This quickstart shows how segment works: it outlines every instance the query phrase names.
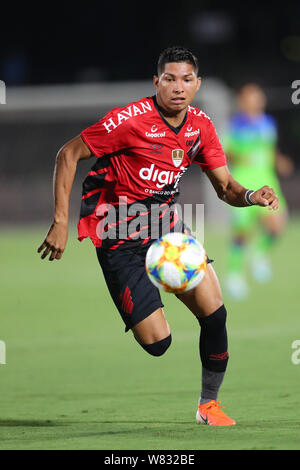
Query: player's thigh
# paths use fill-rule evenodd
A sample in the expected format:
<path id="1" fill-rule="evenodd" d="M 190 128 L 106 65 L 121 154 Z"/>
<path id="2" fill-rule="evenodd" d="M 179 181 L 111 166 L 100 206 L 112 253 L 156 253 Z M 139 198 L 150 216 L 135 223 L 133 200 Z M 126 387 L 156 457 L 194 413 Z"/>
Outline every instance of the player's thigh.
<path id="1" fill-rule="evenodd" d="M 140 322 L 133 326 L 132 331 L 137 341 L 141 344 L 151 344 L 160 341 L 170 335 L 170 328 L 164 314 L 163 308 L 158 308 L 151 314 Z"/>
<path id="2" fill-rule="evenodd" d="M 163 307 L 159 290 L 153 285 L 148 276 L 145 269 L 145 261 L 143 256 L 137 251 L 125 249 L 118 252 L 110 252 L 107 250 L 97 249 L 97 254 L 109 292 L 126 326 L 125 331 L 128 331 L 152 314 Z"/>
<path id="3" fill-rule="evenodd" d="M 208 316 L 218 309 L 223 303 L 222 294 L 221 288 L 216 274 L 211 264 L 208 264 L 206 273 L 203 279 L 195 288 L 190 291 L 176 295 L 189 309 L 192 313 L 198 317 Z"/>

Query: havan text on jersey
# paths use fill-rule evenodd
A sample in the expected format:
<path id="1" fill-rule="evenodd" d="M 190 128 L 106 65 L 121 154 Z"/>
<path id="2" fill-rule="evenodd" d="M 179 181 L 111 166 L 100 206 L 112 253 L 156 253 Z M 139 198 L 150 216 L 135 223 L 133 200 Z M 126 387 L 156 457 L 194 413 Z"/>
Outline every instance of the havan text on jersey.
<path id="1" fill-rule="evenodd" d="M 152 111 L 151 104 L 147 101 L 137 104 L 133 104 L 129 106 L 121 111 L 117 113 L 116 117 L 113 119 L 112 117 L 106 121 L 103 122 L 103 125 L 106 129 L 108 134 L 114 129 L 118 127 L 124 121 L 130 118 L 147 113 L 148 111 Z"/>

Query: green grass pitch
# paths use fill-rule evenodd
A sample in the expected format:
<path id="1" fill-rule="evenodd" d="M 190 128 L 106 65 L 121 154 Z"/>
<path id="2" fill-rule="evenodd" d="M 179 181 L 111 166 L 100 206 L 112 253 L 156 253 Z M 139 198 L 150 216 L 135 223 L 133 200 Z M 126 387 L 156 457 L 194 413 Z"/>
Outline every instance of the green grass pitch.
<path id="1" fill-rule="evenodd" d="M 238 422 L 233 428 L 195 425 L 195 412 L 200 389 L 199 327 L 192 315 L 172 294 L 164 294 L 165 312 L 172 330 L 173 344 L 162 358 L 151 357 L 137 345 L 130 332 L 125 334 L 123 325 L 106 289 L 93 247 L 89 241 L 80 244 L 72 232 L 63 260 L 56 262 L 42 261 L 36 251 L 45 234 L 45 228 L 17 229 L 2 230 L 0 241 L 1 259 L 1 320 L 0 339 L 6 343 L 6 365 L 0 365 L 0 449 L 199 449 L 300 449 L 299 389 L 300 366 L 292 363 L 292 341 L 300 339 L 299 290 L 299 270 L 300 260 L 299 241 L 300 221 L 294 218 L 273 253 L 274 280 L 264 285 L 251 284 L 251 297 L 246 301 L 234 303 L 224 297 L 228 312 L 228 326 L 230 359 L 227 373 L 219 397 L 228 414 Z M 214 267 L 222 282 L 227 237 L 206 230 L 206 248 L 210 256 L 215 259 Z"/>

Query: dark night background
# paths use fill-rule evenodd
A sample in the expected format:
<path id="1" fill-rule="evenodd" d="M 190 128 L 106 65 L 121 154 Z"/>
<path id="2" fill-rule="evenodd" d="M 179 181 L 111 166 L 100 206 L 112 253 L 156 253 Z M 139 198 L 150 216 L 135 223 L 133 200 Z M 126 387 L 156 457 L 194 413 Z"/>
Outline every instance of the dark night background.
<path id="1" fill-rule="evenodd" d="M 7 85 L 62 83 L 83 81 L 143 79 L 153 75 L 158 54 L 165 47 L 176 44 L 183 45 L 193 50 L 200 60 L 200 75 L 220 76 L 229 86 L 236 86 L 248 79 L 259 79 L 262 84 L 275 86 L 284 85 L 296 78 L 300 67 L 300 2 L 257 3 L 246 1 L 236 3 L 200 1 L 148 2 L 112 2 L 99 2 L 93 5 L 76 3 L 70 4 L 41 3 L 33 7 L 28 3 L 6 6 L 5 20 L 1 19 L 1 62 L 0 75 Z"/>
<path id="2" fill-rule="evenodd" d="M 192 50 L 199 60 L 200 68 L 199 73 L 204 78 L 218 79 L 226 91 L 234 93 L 239 86 L 252 80 L 263 86 L 268 98 L 268 110 L 278 122 L 280 150 L 292 158 L 296 171 L 293 177 L 282 182 L 291 210 L 300 210 L 299 178 L 300 160 L 299 106 L 292 103 L 292 82 L 300 79 L 300 3 L 287 1 L 282 3 L 227 2 L 189 1 L 142 2 L 124 1 L 89 3 L 11 3 L 1 7 L 0 52 L 0 80 L 5 81 L 7 92 L 7 104 L 0 107 L 0 209 L 3 219 L 9 221 L 29 221 L 33 218 L 49 219 L 52 209 L 49 200 L 55 155 L 61 146 L 84 128 L 96 121 L 112 107 L 110 102 L 101 107 L 102 94 L 96 95 L 100 105 L 85 111 L 83 107 L 67 113 L 61 106 L 52 113 L 48 108 L 36 114 L 30 109 L 35 103 L 30 99 L 26 111 L 12 107 L 12 96 L 19 96 L 16 90 L 20 90 L 23 97 L 31 92 L 31 86 L 87 84 L 108 84 L 112 84 L 127 97 L 126 84 L 141 80 L 151 81 L 160 51 L 171 45 L 182 45 Z M 85 168 L 83 164 L 82 172 L 75 183 L 74 212 L 77 216 L 81 181 Z M 211 113 L 212 118 L 219 113 L 226 96 L 215 97 Z M 13 180 L 17 190 L 10 198 L 10 205 L 5 202 Z M 58 97 L 58 91 L 52 88 L 52 96 Z M 43 87 L 41 93 L 48 94 Z M 19 98 L 14 100 L 17 107 Z M 37 192 L 41 197 L 36 200 Z"/>

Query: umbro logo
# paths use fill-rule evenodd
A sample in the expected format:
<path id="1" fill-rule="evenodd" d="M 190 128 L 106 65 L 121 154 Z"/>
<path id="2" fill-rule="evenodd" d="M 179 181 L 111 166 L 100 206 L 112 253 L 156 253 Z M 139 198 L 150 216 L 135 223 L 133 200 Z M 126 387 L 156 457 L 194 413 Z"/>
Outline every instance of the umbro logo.
<path id="1" fill-rule="evenodd" d="M 164 145 L 159 143 L 152 143 L 149 145 L 150 151 L 151 153 L 156 154 L 161 154 L 162 152 L 162 148 L 163 150 Z"/>
<path id="2" fill-rule="evenodd" d="M 227 351 L 219 354 L 210 354 L 209 359 L 210 357 L 210 360 L 218 361 L 225 360 L 229 357 L 229 355 Z"/>

